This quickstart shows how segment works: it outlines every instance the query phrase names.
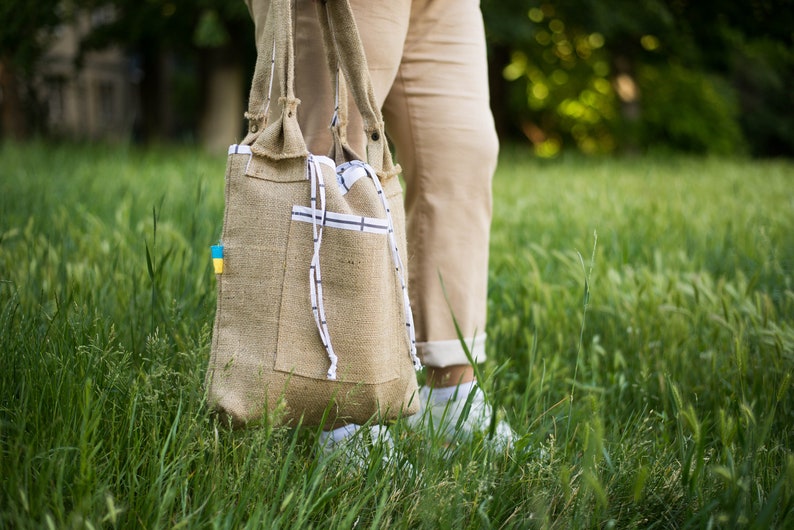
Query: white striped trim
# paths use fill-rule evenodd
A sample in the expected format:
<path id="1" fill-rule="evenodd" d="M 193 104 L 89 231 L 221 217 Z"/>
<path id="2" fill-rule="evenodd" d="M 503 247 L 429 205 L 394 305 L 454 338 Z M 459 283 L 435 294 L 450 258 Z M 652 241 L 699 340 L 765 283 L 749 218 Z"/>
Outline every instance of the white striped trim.
<path id="1" fill-rule="evenodd" d="M 373 218 L 332 212 L 326 212 L 325 217 L 325 226 L 329 227 L 361 232 L 377 234 L 387 234 L 389 230 L 388 223 L 386 219 Z M 312 209 L 308 207 L 295 205 L 292 210 L 292 220 L 312 223 Z M 315 222 L 321 221 L 321 217 L 316 217 Z"/>
<path id="2" fill-rule="evenodd" d="M 250 146 L 246 145 L 234 144 L 229 147 L 228 155 L 237 154 L 248 155 L 248 161 L 245 169 L 244 174 L 247 174 L 253 157 L 253 154 Z"/>
<path id="3" fill-rule="evenodd" d="M 318 162 L 319 163 L 327 166 L 336 171 L 336 165 L 333 159 L 329 157 L 321 155 L 310 155 L 314 162 Z M 307 174 L 307 181 L 309 178 Z"/>
<path id="4" fill-rule="evenodd" d="M 341 192 L 344 196 L 360 178 L 367 176 L 367 172 L 363 167 L 357 166 L 349 166 L 343 170 L 341 165 L 337 171 L 337 182 Z"/>
<path id="5" fill-rule="evenodd" d="M 239 154 L 252 155 L 252 152 L 250 146 L 246 145 L 234 144 L 229 146 L 228 153 L 230 155 L 235 154 Z"/>

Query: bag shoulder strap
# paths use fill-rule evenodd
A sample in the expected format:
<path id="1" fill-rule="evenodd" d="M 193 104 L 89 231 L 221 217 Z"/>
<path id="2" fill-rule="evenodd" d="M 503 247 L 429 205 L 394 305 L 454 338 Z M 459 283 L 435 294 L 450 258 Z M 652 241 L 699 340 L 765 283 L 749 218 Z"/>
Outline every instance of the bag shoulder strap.
<path id="1" fill-rule="evenodd" d="M 367 142 L 367 161 L 383 180 L 396 175 L 401 170 L 393 164 L 385 132 L 385 127 L 378 103 L 375 96 L 359 31 L 348 0 L 326 0 L 315 3 L 322 31 L 325 50 L 332 80 L 338 80 L 338 74 L 341 69 L 347 83 L 337 82 L 336 90 L 341 120 L 334 132 L 342 144 L 342 148 L 350 151 L 347 141 L 345 128 L 347 120 L 345 85 L 349 88 L 357 108 L 362 115 Z"/>
<path id="2" fill-rule="evenodd" d="M 309 154 L 297 120 L 297 108 L 301 101 L 294 96 L 294 48 L 292 31 L 291 0 L 271 0 L 264 30 L 257 44 L 257 60 L 249 98 L 249 109 L 246 115 L 249 121 L 248 134 L 242 143 L 251 146 L 252 154 L 274 160 L 305 157 Z M 280 79 L 278 103 L 281 107 L 281 113 L 272 122 L 268 122 L 268 113 L 273 91 L 273 81 L 276 77 Z"/>
<path id="3" fill-rule="evenodd" d="M 271 0 L 265 28 L 257 45 L 257 62 L 249 99 L 249 111 L 245 114 L 249 121 L 249 132 L 243 143 L 250 145 L 254 154 L 272 159 L 302 157 L 308 154 L 303 136 L 297 121 L 297 108 L 301 101 L 294 96 L 294 52 L 293 19 L 291 0 Z M 367 161 L 383 179 L 396 175 L 399 170 L 392 161 L 381 113 L 375 97 L 359 32 L 348 0 L 326 0 L 316 2 L 328 65 L 334 76 L 338 68 L 342 71 L 355 104 L 362 116 L 367 137 Z M 278 101 L 282 108 L 279 118 L 267 123 L 267 111 L 270 103 L 273 82 L 276 72 L 281 80 Z"/>

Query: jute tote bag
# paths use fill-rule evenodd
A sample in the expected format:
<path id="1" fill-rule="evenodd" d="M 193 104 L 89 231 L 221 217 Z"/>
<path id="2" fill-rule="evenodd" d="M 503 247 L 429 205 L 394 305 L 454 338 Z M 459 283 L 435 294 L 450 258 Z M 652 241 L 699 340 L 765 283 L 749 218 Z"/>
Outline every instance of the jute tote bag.
<path id="1" fill-rule="evenodd" d="M 360 41 L 347 0 L 317 3 L 331 71 L 342 70 L 347 87 L 364 119 L 368 140 L 366 161 L 356 159 L 346 143 L 344 125 L 335 124 L 333 152 L 327 157 L 308 153 L 297 119 L 299 100 L 294 96 L 292 19 L 290 0 L 273 0 L 258 49 L 258 57 L 249 103 L 249 133 L 241 144 L 230 146 L 227 164 L 222 240 L 213 250 L 217 283 L 217 305 L 210 359 L 206 379 L 210 405 L 237 425 L 260 421 L 266 414 L 278 421 L 309 425 L 389 420 L 418 411 L 415 370 L 419 369 L 403 260 L 406 251 L 402 194 L 385 136 L 382 119 L 372 89 Z M 266 122 L 270 100 L 281 107 L 279 118 Z"/>

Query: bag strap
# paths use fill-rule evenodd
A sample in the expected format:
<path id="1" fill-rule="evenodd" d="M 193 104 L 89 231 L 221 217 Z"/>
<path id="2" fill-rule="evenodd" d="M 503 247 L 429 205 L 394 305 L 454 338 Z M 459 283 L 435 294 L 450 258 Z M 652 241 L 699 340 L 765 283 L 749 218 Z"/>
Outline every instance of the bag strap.
<path id="1" fill-rule="evenodd" d="M 302 157 L 308 154 L 303 136 L 297 121 L 297 108 L 300 103 L 294 92 L 294 45 L 291 0 L 272 0 L 266 21 L 266 26 L 257 45 L 257 61 L 249 98 L 249 109 L 245 116 L 249 119 L 249 132 L 243 144 L 251 145 L 253 154 L 273 159 Z M 367 161 L 382 179 L 394 176 L 400 171 L 392 162 L 381 113 L 375 97 L 360 36 L 348 0 L 322 0 L 316 2 L 327 60 L 333 79 L 338 69 L 342 71 L 355 104 L 362 116 L 367 137 Z M 268 123 L 267 114 L 270 104 L 273 80 L 277 73 L 281 80 L 278 101 L 282 109 L 279 117 Z"/>
<path id="2" fill-rule="evenodd" d="M 359 32 L 348 0 L 324 0 L 316 3 L 318 18 L 323 35 L 326 57 L 332 79 L 335 83 L 337 106 L 336 114 L 340 118 L 333 128 L 335 139 L 349 152 L 346 134 L 347 115 L 345 86 L 349 90 L 364 122 L 364 130 L 367 140 L 367 161 L 383 179 L 393 176 L 399 172 L 394 166 L 386 138 L 383 120 L 370 78 L 369 71 Z M 341 69 L 345 83 L 338 78 Z"/>

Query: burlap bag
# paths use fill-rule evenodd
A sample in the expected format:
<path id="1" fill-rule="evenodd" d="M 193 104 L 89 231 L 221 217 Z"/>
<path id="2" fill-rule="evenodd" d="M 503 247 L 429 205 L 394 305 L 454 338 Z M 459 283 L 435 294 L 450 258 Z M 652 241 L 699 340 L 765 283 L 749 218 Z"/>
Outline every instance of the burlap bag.
<path id="1" fill-rule="evenodd" d="M 258 57 L 249 104 L 249 133 L 241 144 L 230 147 L 226 171 L 225 208 L 222 236 L 222 269 L 217 269 L 217 307 L 210 359 L 206 379 L 210 405 L 238 425 L 253 422 L 275 412 L 276 420 L 308 425 L 389 420 L 417 412 L 415 369 L 419 369 L 404 270 L 400 257 L 406 256 L 402 193 L 383 130 L 382 119 L 373 94 L 358 34 L 347 0 L 318 3 L 330 68 L 341 69 L 366 126 L 368 166 L 359 160 L 336 170 L 331 159 L 308 154 L 297 120 L 298 99 L 294 95 L 292 26 L 289 0 L 273 0 L 258 48 Z M 344 127 L 336 124 L 332 157 L 341 162 L 354 156 L 346 143 Z M 278 99 L 271 99 L 281 107 L 280 117 L 267 122 L 273 78 L 277 80 Z"/>

